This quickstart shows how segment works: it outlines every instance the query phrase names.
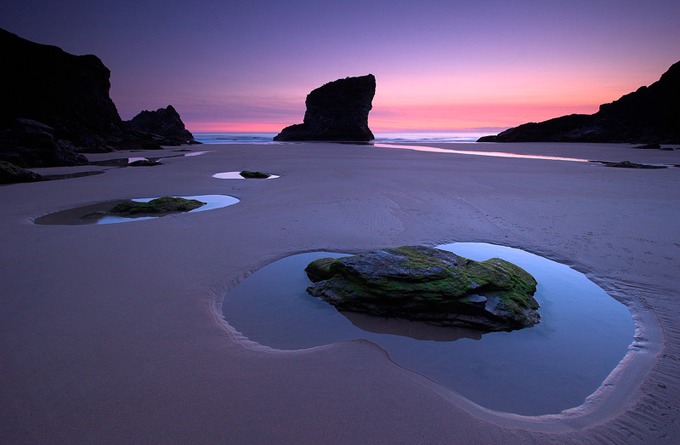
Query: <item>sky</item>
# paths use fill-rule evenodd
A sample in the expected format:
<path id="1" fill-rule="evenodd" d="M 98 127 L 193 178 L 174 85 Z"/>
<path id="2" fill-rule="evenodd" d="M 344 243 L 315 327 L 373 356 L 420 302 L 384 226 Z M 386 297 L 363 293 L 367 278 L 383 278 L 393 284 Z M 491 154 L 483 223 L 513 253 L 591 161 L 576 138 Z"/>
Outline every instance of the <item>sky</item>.
<path id="1" fill-rule="evenodd" d="M 374 132 L 415 131 L 497 131 L 529 121 L 539 121 L 567 114 L 596 112 L 599 106 L 657 80 L 680 56 L 680 1 L 676 0 L 417 0 L 286 0 L 149 0 L 3 0 L 0 4 L 0 27 L 35 42 L 59 46 L 70 54 L 96 54 L 111 71 L 111 96 L 122 118 L 128 120 L 142 110 L 151 110 L 173 104 L 191 132 L 220 131 L 277 131 L 290 124 L 302 122 L 305 96 L 313 89 L 336 79 L 373 73 L 377 78 L 377 88 L 368 124 Z"/>

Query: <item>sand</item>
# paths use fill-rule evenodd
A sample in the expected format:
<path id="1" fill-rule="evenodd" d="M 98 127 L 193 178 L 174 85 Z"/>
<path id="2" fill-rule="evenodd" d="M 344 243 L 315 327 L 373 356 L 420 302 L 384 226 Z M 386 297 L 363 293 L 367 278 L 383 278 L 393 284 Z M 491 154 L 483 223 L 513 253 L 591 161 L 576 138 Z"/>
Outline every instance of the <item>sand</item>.
<path id="1" fill-rule="evenodd" d="M 337 144 L 306 144 L 200 146 L 209 152 L 200 156 L 168 158 L 158 167 L 107 168 L 103 175 L 0 187 L 0 280 L 2 284 L 0 314 L 0 443 L 7 444 L 175 444 L 434 443 L 671 444 L 680 436 L 680 298 L 677 279 L 680 268 L 680 168 L 657 170 L 616 169 L 592 163 L 483 157 Z M 278 351 L 249 342 L 222 319 L 220 303 L 231 288 L 264 265 L 294 253 L 321 250 L 349 252 L 409 244 L 433 245 L 457 241 L 489 242 L 520 248 L 575 267 L 629 307 L 638 323 L 638 338 L 626 357 L 601 388 L 584 405 L 554 416 L 525 417 L 488 411 L 428 379 L 393 363 L 385 352 L 367 341 L 354 341 L 301 351 Z M 110 200 L 167 195 L 229 194 L 242 201 L 222 209 L 115 225 L 35 225 L 32 220 L 49 213 Z M 578 144 L 436 144 L 442 148 L 513 152 L 614 161 L 680 164 L 680 151 L 636 150 L 627 145 Z M 273 181 L 212 179 L 214 173 L 244 170 L 266 171 L 281 176 Z M 92 156 L 98 159 L 123 156 L 116 153 Z"/>

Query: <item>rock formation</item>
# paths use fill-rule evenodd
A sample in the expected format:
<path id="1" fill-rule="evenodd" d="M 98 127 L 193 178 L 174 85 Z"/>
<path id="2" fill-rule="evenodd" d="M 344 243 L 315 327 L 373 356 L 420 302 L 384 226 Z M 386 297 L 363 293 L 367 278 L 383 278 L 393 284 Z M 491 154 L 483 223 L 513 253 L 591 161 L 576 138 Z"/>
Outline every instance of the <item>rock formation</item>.
<path id="1" fill-rule="evenodd" d="M 528 123 L 506 130 L 495 136 L 480 137 L 479 142 L 606 142 L 614 143 L 680 144 L 680 62 L 676 62 L 658 81 L 647 87 L 643 86 L 636 91 L 623 96 L 614 102 L 601 105 L 599 111 L 592 115 L 572 115 L 555 118 L 539 123 Z"/>
<path id="2" fill-rule="evenodd" d="M 110 71 L 95 55 L 74 56 L 56 47 L 30 42 L 0 28 L 0 53 L 3 58 L 3 68 L 0 75 L 0 159 L 24 167 L 37 167 L 87 164 L 87 159 L 76 152 L 109 151 L 119 149 L 160 148 L 160 145 L 177 145 L 177 140 L 164 138 L 146 131 L 127 127 L 120 117 L 114 104 L 109 96 L 110 82 Z"/>
<path id="3" fill-rule="evenodd" d="M 376 84 L 375 77 L 371 74 L 365 76 L 340 79 L 326 84 L 312 91 L 306 98 L 306 110 L 302 124 L 297 124 L 285 128 L 273 139 L 277 141 L 369 141 L 375 138 L 368 126 L 368 115 L 372 107 L 372 101 L 375 94 Z"/>
<path id="4" fill-rule="evenodd" d="M 139 215 L 137 216 L 164 214 L 172 213 L 187 212 L 202 206 L 207 203 L 193 199 L 189 199 L 178 197 L 173 197 L 165 196 L 146 202 L 142 202 L 130 200 L 125 201 L 117 205 L 108 212 L 119 215 Z"/>
<path id="5" fill-rule="evenodd" d="M 271 175 L 271 174 L 258 171 L 252 171 L 244 170 L 239 173 L 243 178 L 252 179 L 266 179 L 272 176 Z"/>
<path id="6" fill-rule="evenodd" d="M 143 111 L 136 116 L 132 120 L 125 122 L 128 129 L 148 134 L 159 144 L 164 145 L 174 145 L 197 144 L 192 135 L 186 128 L 179 115 L 172 105 L 169 105 L 165 108 L 161 108 L 155 111 Z"/>
<path id="7" fill-rule="evenodd" d="M 0 161 L 0 184 L 4 184 L 24 182 L 33 182 L 42 180 L 41 175 L 21 168 L 11 163 L 3 161 Z"/>
<path id="8" fill-rule="evenodd" d="M 485 331 L 512 330 L 532 326 L 539 322 L 538 304 L 533 297 L 537 283 L 531 275 L 512 263 L 496 258 L 479 262 L 467 259 L 447 251 L 421 246 L 409 246 L 380 250 L 338 259 L 324 258 L 311 262 L 305 270 L 313 284 L 306 290 L 311 294 L 322 298 L 342 311 L 360 312 L 385 317 L 394 317 L 422 321 L 436 325 L 465 327 Z"/>

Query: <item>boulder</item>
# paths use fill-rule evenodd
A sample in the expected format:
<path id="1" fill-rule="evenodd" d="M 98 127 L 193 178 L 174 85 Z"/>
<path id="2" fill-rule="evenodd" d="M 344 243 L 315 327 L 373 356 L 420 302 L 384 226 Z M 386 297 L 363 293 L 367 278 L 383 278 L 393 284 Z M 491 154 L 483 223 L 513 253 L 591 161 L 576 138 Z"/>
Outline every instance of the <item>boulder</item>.
<path id="1" fill-rule="evenodd" d="M 479 262 L 462 257 L 450 252 L 422 246 L 407 246 L 379 250 L 339 259 L 324 258 L 311 262 L 305 270 L 313 284 L 306 289 L 310 294 L 319 297 L 332 304 L 340 311 L 358 312 L 383 317 L 393 317 L 426 322 L 434 325 L 466 327 L 483 331 L 507 331 L 532 326 L 539 322 L 540 317 L 537 311 L 539 305 L 533 297 L 536 290 L 536 280 L 526 271 L 507 261 L 495 258 Z"/>
<path id="2" fill-rule="evenodd" d="M 369 141 L 375 138 L 368 126 L 368 115 L 372 107 L 372 101 L 375 94 L 376 82 L 374 75 L 370 74 L 365 76 L 340 79 L 326 84 L 312 91 L 306 98 L 306 110 L 302 124 L 297 124 L 285 128 L 273 139 L 277 141 Z"/>
<path id="3" fill-rule="evenodd" d="M 480 137 L 479 142 L 590 142 L 655 144 L 680 144 L 680 62 L 676 62 L 658 81 L 647 87 L 643 86 L 636 91 L 623 96 L 614 102 L 601 105 L 597 113 L 590 115 L 573 115 L 560 117 L 537 123 L 528 123 L 506 130 L 495 136 Z"/>
<path id="4" fill-rule="evenodd" d="M 183 212 L 187 212 L 207 204 L 197 200 L 178 197 L 173 197 L 165 196 L 146 202 L 140 202 L 131 200 L 125 201 L 117 205 L 108 212 L 119 215 L 144 215 L 151 214 L 155 215 L 162 214 Z"/>
<path id="5" fill-rule="evenodd" d="M 41 175 L 21 168 L 11 163 L 0 160 L 0 184 L 27 182 L 33 182 L 42 180 Z"/>
<path id="6" fill-rule="evenodd" d="M 266 179 L 268 178 L 272 175 L 267 173 L 256 171 L 252 171 L 244 170 L 239 173 L 243 178 L 252 179 Z"/>
<path id="7" fill-rule="evenodd" d="M 199 142 L 195 141 L 192 133 L 187 130 L 180 116 L 172 105 L 169 105 L 165 108 L 161 108 L 155 111 L 143 111 L 126 123 L 127 128 L 136 131 L 147 134 L 154 138 L 154 142 L 163 145 L 174 145 L 199 144 Z"/>
<path id="8" fill-rule="evenodd" d="M 154 159 L 142 159 L 134 161 L 128 163 L 127 165 L 131 167 L 139 167 L 156 166 L 161 165 L 163 164 L 159 161 Z"/>

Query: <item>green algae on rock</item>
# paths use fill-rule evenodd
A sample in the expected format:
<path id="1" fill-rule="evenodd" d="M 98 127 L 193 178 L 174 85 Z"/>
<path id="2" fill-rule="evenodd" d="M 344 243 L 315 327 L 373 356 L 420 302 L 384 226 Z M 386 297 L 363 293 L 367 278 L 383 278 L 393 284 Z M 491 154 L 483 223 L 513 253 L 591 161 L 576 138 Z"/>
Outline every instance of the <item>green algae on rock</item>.
<path id="1" fill-rule="evenodd" d="M 342 311 L 360 312 L 383 317 L 394 317 L 426 322 L 434 325 L 467 327 L 484 331 L 508 331 L 532 326 L 540 322 L 539 305 L 533 297 L 536 290 L 536 280 L 525 270 L 507 261 L 497 258 L 481 261 L 474 261 L 443 250 L 421 246 L 405 246 L 379 250 L 343 258 L 324 258 L 311 262 L 305 270 L 313 284 L 306 289 L 312 295 L 320 297 Z"/>
<path id="2" fill-rule="evenodd" d="M 183 212 L 187 212 L 207 204 L 198 200 L 166 196 L 151 200 L 147 202 L 142 202 L 130 200 L 120 203 L 110 210 L 109 213 L 121 215 L 130 215 L 159 214 Z"/>

